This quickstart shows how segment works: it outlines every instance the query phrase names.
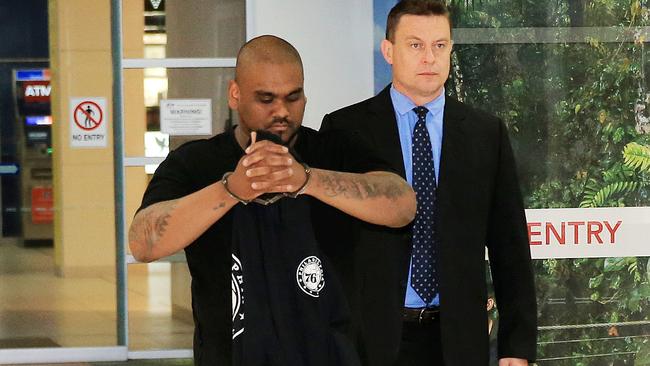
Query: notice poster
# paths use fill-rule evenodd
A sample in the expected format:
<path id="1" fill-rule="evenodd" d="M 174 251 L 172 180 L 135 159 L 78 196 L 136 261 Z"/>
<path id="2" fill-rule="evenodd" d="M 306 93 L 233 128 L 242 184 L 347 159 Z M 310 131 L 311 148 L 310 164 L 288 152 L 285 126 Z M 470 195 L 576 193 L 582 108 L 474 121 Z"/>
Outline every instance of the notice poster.
<path id="1" fill-rule="evenodd" d="M 160 101 L 160 114 L 161 132 L 174 136 L 207 135 L 212 135 L 212 112 L 211 99 L 169 99 Z"/>

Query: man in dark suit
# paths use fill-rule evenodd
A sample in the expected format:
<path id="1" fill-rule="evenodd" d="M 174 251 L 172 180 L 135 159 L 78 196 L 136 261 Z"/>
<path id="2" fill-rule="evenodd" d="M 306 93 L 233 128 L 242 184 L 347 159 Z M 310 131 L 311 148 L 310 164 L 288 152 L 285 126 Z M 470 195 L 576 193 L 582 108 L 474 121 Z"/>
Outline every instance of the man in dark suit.
<path id="1" fill-rule="evenodd" d="M 414 187 L 418 201 L 418 211 L 412 226 L 406 229 L 388 229 L 362 224 L 358 245 L 353 250 L 348 291 L 355 321 L 354 330 L 365 365 L 423 365 L 472 366 L 488 364 L 489 350 L 485 304 L 486 297 L 485 250 L 487 246 L 499 310 L 498 351 L 500 366 L 526 365 L 536 357 L 536 306 L 534 284 L 523 205 L 512 152 L 505 126 L 499 119 L 445 96 L 444 84 L 449 74 L 452 43 L 450 14 L 443 3 L 414 0 L 403 0 L 392 9 L 388 17 L 386 38 L 380 46 L 384 57 L 392 67 L 392 83 L 375 97 L 326 115 L 321 129 L 346 129 L 360 132 L 382 157 Z"/>

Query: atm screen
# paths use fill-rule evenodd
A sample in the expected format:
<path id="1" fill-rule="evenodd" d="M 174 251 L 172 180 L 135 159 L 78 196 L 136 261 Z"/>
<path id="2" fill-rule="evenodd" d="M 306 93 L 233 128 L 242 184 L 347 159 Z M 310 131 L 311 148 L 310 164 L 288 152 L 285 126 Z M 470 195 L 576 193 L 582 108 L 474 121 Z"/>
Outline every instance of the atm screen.
<path id="1" fill-rule="evenodd" d="M 29 146 L 42 145 L 51 146 L 51 131 L 49 127 L 45 126 L 39 126 L 37 127 L 31 127 L 26 129 L 25 132 L 26 143 L 28 147 Z"/>
<path id="2" fill-rule="evenodd" d="M 26 126 L 41 126 L 52 125 L 52 117 L 50 116 L 26 116 L 25 118 L 25 122 Z"/>

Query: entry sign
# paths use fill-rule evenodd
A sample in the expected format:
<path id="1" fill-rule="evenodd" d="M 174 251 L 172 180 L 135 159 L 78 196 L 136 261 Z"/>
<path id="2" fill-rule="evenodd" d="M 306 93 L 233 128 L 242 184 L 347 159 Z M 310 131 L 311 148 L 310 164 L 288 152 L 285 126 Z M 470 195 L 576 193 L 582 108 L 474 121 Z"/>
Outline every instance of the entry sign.
<path id="1" fill-rule="evenodd" d="M 87 147 L 91 148 L 98 147 L 107 147 L 107 117 L 106 98 L 100 97 L 76 97 L 70 99 L 70 143 L 71 147 Z"/>

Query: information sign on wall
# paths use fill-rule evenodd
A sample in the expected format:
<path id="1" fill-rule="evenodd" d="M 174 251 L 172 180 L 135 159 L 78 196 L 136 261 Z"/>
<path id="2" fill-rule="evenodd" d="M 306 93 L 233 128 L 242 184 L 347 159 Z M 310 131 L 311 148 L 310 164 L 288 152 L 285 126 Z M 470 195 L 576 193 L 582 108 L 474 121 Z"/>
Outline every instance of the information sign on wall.
<path id="1" fill-rule="evenodd" d="M 160 116 L 161 132 L 176 136 L 201 135 L 212 135 L 212 118 L 211 99 L 168 99 L 160 101 Z"/>
<path id="2" fill-rule="evenodd" d="M 71 147 L 106 147 L 108 138 L 107 133 L 107 119 L 106 98 L 100 97 L 75 97 L 70 99 L 70 143 Z"/>

